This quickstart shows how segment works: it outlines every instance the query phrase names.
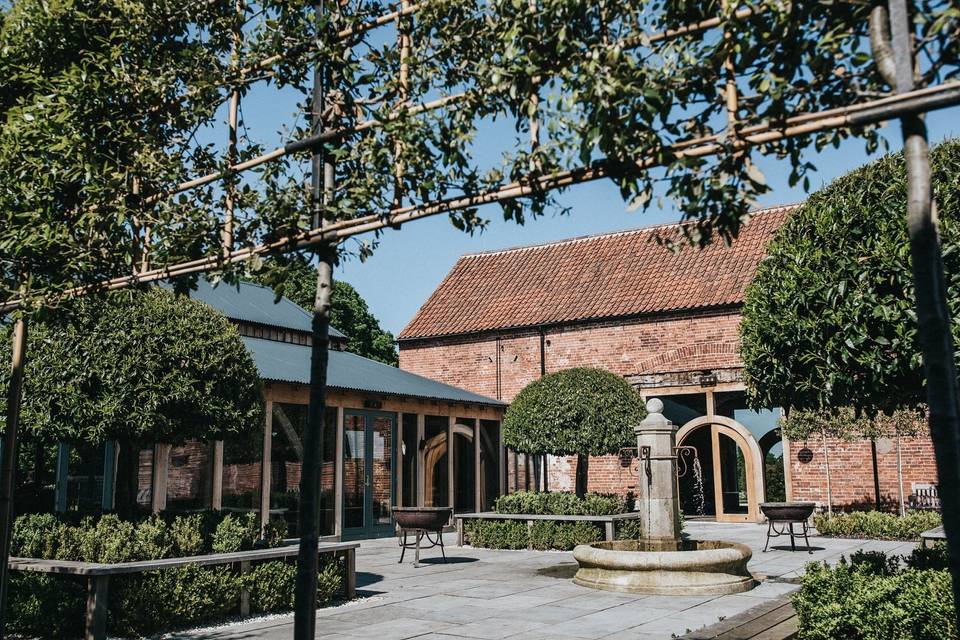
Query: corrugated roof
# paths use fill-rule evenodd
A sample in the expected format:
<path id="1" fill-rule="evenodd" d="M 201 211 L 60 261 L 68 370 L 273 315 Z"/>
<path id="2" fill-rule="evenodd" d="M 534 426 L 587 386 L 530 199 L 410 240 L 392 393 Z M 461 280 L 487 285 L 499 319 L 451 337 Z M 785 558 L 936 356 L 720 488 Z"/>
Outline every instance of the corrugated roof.
<path id="1" fill-rule="evenodd" d="M 348 352 L 331 350 L 329 354 L 328 375 L 328 386 L 339 389 L 477 404 L 505 406 L 502 402 L 449 385 L 445 384 Z M 307 346 L 248 337 L 242 338 L 253 355 L 261 377 L 267 380 L 305 384 L 309 384 L 311 347 Z"/>
<path id="2" fill-rule="evenodd" d="M 273 289 L 243 280 L 236 286 L 222 281 L 215 286 L 202 276 L 197 282 L 197 290 L 191 293 L 191 297 L 206 303 L 232 319 L 307 332 L 311 332 L 311 314 L 288 298 L 282 296 L 278 302 Z M 331 337 L 343 339 L 347 337 L 332 326 L 330 332 Z"/>
<path id="3" fill-rule="evenodd" d="M 398 337 L 404 340 L 473 333 L 502 329 L 723 306 L 742 303 L 745 289 L 773 236 L 795 204 L 755 212 L 730 247 L 717 241 L 700 250 L 686 245 L 675 253 L 654 241 L 657 236 L 669 238 L 680 235 L 676 225 L 660 226 L 463 256 Z"/>

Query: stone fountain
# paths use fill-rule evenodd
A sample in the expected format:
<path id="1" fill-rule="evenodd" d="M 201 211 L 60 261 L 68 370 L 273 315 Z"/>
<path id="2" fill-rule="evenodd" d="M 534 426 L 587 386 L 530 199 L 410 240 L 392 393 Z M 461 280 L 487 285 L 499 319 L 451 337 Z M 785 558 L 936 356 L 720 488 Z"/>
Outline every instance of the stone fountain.
<path id="1" fill-rule="evenodd" d="M 677 428 L 662 414 L 663 402 L 654 398 L 647 401 L 648 416 L 635 429 L 638 447 L 638 475 L 637 508 L 641 513 L 640 521 L 641 537 L 635 540 L 620 540 L 577 546 L 572 554 L 580 565 L 573 582 L 583 586 L 612 591 L 654 594 L 717 595 L 744 592 L 756 585 L 746 567 L 753 554 L 748 546 L 733 542 L 685 539 L 681 535 L 676 436 Z"/>

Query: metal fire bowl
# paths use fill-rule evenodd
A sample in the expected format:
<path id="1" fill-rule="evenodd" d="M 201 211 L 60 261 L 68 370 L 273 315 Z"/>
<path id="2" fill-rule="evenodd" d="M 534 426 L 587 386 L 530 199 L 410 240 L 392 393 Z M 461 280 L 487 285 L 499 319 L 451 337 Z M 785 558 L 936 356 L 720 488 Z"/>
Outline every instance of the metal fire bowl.
<path id="1" fill-rule="evenodd" d="M 812 502 L 774 502 L 772 503 L 762 503 L 759 505 L 762 512 L 769 520 L 779 522 L 785 522 L 792 521 L 797 522 L 807 520 L 812 514 L 816 504 Z"/>
<path id="2" fill-rule="evenodd" d="M 452 507 L 394 507 L 392 511 L 398 526 L 402 529 L 422 529 L 430 531 L 439 531 L 447 524 L 452 516 Z"/>

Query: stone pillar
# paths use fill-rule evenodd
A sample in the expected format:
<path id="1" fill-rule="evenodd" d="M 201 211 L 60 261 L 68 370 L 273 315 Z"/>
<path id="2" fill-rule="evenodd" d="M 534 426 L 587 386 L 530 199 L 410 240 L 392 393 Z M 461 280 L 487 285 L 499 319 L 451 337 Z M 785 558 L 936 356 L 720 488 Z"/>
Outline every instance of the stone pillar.
<path id="1" fill-rule="evenodd" d="M 679 540 L 680 536 L 679 501 L 677 479 L 676 438 L 677 428 L 662 414 L 663 402 L 656 398 L 650 398 L 646 404 L 648 415 L 634 430 L 637 436 L 638 458 L 637 510 L 641 513 L 640 520 L 641 539 Z"/>

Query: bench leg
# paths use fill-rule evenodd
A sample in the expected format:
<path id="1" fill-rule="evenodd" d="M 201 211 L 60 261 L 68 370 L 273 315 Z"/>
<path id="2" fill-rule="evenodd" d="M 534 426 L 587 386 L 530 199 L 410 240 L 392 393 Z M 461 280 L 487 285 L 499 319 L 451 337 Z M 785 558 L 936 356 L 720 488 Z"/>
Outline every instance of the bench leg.
<path id="1" fill-rule="evenodd" d="M 250 615 L 250 591 L 245 587 L 241 589 L 240 600 L 240 616 L 245 617 Z M 250 561 L 242 561 L 240 564 L 240 571 L 241 575 L 249 574 L 250 570 Z"/>
<path id="2" fill-rule="evenodd" d="M 605 523 L 605 541 L 614 541 L 614 523 L 611 521 Z"/>
<path id="3" fill-rule="evenodd" d="M 772 525 L 772 521 L 768 520 L 768 529 L 767 533 L 765 546 L 763 550 L 764 553 L 768 551 L 769 542 L 771 537 L 771 530 L 773 529 Z"/>
<path id="4" fill-rule="evenodd" d="M 348 549 L 345 553 L 344 558 L 346 571 L 345 590 L 345 595 L 348 600 L 352 600 L 356 598 L 357 579 L 356 572 L 356 549 Z"/>
<path id="5" fill-rule="evenodd" d="M 458 517 L 457 522 L 458 546 L 463 548 L 464 544 L 464 519 Z"/>
<path id="6" fill-rule="evenodd" d="M 92 576 L 88 578 L 88 592 L 86 614 L 85 640 L 106 640 L 106 630 L 109 580 L 109 576 L 104 575 L 100 576 Z"/>

